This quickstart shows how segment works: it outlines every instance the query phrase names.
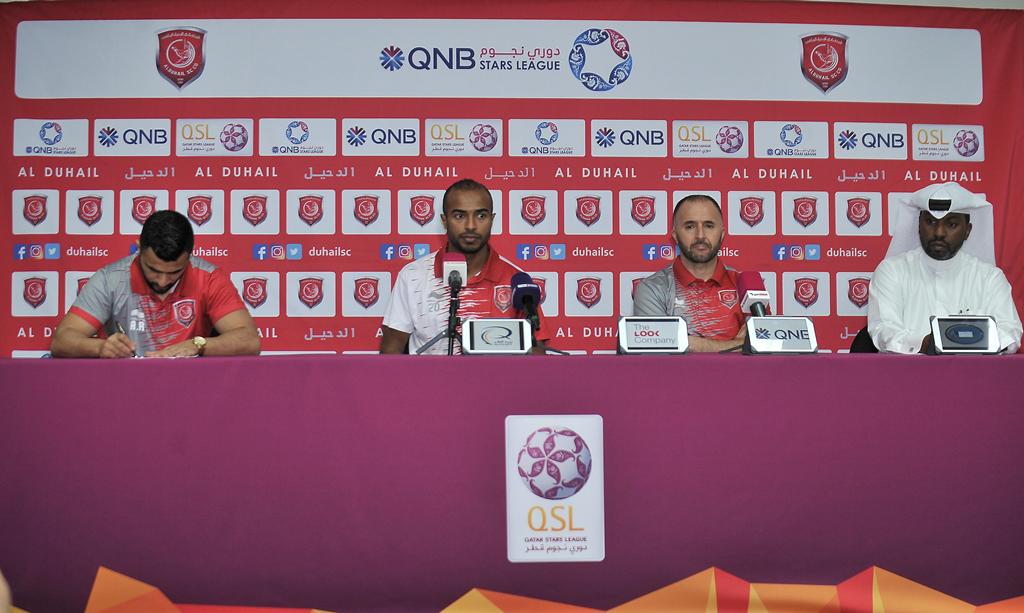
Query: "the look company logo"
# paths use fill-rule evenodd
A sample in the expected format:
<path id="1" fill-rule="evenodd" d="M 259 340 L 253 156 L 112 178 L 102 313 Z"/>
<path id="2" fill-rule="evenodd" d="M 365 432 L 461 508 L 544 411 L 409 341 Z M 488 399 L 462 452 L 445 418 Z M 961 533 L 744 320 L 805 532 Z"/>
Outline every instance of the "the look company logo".
<path id="1" fill-rule="evenodd" d="M 582 437 L 572 430 L 564 427 L 545 427 L 537 430 L 529 435 L 517 456 L 518 473 L 527 489 L 536 496 L 549 500 L 559 500 L 571 497 L 580 491 L 590 478 L 592 460 L 590 449 Z"/>
<path id="2" fill-rule="evenodd" d="M 180 89 L 197 79 L 202 73 L 205 66 L 206 55 L 205 51 L 206 31 L 192 27 L 179 27 L 157 32 L 158 45 L 156 61 L 156 65 L 158 72 L 161 76 Z"/>
<path id="3" fill-rule="evenodd" d="M 805 35 L 801 39 L 802 44 L 801 67 L 804 77 L 826 94 L 833 88 L 844 81 L 848 73 L 848 65 L 846 51 L 848 37 L 838 33 L 822 32 Z"/>
<path id="4" fill-rule="evenodd" d="M 631 73 L 633 62 L 628 42 L 624 36 L 615 30 L 607 29 L 589 28 L 576 37 L 568 56 L 568 62 L 571 73 L 583 86 L 592 91 L 599 92 L 609 91 L 627 80 Z M 607 42 L 616 59 L 616 64 L 611 67 L 606 77 L 597 74 L 597 68 L 592 67 L 587 71 L 587 48 L 595 48 Z"/>

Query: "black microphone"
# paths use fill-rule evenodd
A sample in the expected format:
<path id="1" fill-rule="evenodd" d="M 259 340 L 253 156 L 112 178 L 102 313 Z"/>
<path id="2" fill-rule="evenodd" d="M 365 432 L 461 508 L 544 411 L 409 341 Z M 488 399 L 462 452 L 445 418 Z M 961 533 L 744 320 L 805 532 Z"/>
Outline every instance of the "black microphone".
<path id="1" fill-rule="evenodd" d="M 514 308 L 519 311 L 524 312 L 534 331 L 538 330 L 540 325 L 539 316 L 537 310 L 541 295 L 540 288 L 526 272 L 518 272 L 512 276 L 510 283 L 512 287 L 512 300 Z"/>

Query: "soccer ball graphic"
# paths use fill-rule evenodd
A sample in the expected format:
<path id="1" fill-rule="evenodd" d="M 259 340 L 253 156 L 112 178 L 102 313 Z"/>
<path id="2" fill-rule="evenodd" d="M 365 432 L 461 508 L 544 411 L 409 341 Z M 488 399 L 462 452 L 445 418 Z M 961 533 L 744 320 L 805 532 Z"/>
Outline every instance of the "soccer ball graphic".
<path id="1" fill-rule="evenodd" d="M 591 453 L 584 440 L 572 430 L 562 427 L 541 428 L 530 434 L 517 457 L 518 472 L 527 488 L 536 496 L 550 500 L 558 500 L 568 498 L 581 490 L 589 478 L 591 466 Z"/>
<path id="2" fill-rule="evenodd" d="M 238 151 L 245 147 L 248 141 L 248 134 L 246 129 L 243 125 L 235 123 L 228 123 L 222 130 L 219 136 L 219 140 L 226 149 L 233 152 Z"/>
<path id="3" fill-rule="evenodd" d="M 735 126 L 723 126 L 718 132 L 716 136 L 716 142 L 722 151 L 729 154 L 739 151 L 744 142 L 743 134 L 739 128 Z"/>
<path id="4" fill-rule="evenodd" d="M 475 149 L 481 152 L 491 151 L 497 143 L 498 135 L 496 130 L 491 124 L 477 124 L 470 130 L 469 140 Z"/>
<path id="5" fill-rule="evenodd" d="M 957 152 L 963 157 L 970 157 L 977 153 L 980 147 L 979 139 L 974 131 L 963 129 L 957 132 L 953 140 L 953 145 Z"/>

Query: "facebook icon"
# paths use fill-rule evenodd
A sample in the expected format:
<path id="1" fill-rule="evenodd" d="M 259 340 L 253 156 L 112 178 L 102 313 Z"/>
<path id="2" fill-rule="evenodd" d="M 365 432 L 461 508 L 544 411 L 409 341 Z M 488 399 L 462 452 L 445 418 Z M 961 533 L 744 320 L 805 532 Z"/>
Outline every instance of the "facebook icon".
<path id="1" fill-rule="evenodd" d="M 391 260 L 396 257 L 395 252 L 395 244 L 382 244 L 380 248 L 380 258 L 384 260 Z"/>
<path id="2" fill-rule="evenodd" d="M 518 259 L 525 260 L 530 260 L 532 257 L 532 244 L 518 244 L 516 248 Z"/>
<path id="3" fill-rule="evenodd" d="M 644 260 L 655 260 L 659 258 L 659 253 L 660 245 L 656 244 L 644 244 L 642 248 Z"/>
<path id="4" fill-rule="evenodd" d="M 14 244 L 14 260 L 22 260 L 27 258 L 27 253 L 28 247 L 24 244 Z"/>
<path id="5" fill-rule="evenodd" d="M 781 261 L 788 259 L 789 255 L 789 250 L 787 245 L 781 244 L 772 245 L 772 257 L 774 260 Z"/>
<path id="6" fill-rule="evenodd" d="M 266 244 L 254 244 L 253 249 L 253 258 L 257 260 L 263 260 L 267 259 L 268 255 L 268 249 Z"/>

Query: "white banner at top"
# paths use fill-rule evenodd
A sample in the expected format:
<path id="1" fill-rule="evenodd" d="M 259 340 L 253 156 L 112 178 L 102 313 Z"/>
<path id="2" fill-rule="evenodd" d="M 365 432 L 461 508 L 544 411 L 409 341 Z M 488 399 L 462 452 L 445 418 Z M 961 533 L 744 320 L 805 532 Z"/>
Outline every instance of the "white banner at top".
<path id="1" fill-rule="evenodd" d="M 20 98 L 211 98 L 340 97 L 618 99 L 814 101 L 977 105 L 983 100 L 980 32 L 968 29 L 802 24 L 520 20 L 199 20 L 29 21 L 18 25 L 15 90 Z"/>

